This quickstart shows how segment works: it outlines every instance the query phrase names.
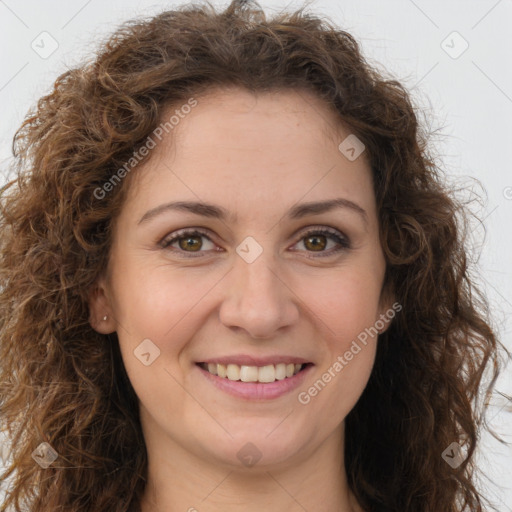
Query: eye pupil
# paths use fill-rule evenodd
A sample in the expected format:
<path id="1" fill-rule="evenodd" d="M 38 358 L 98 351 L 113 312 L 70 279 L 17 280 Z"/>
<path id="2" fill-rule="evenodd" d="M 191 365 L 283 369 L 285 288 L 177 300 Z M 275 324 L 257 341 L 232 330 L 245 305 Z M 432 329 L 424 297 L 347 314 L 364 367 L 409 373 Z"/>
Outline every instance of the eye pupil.
<path id="1" fill-rule="evenodd" d="M 179 240 L 179 244 L 181 249 L 191 249 L 196 250 L 201 248 L 202 244 L 200 240 L 201 237 L 197 236 L 187 236 L 189 237 L 184 237 Z"/>
<path id="2" fill-rule="evenodd" d="M 320 251 L 324 249 L 326 245 L 325 240 L 326 237 L 323 235 L 314 235 L 306 238 L 306 246 L 308 246 L 308 243 L 312 240 L 316 241 L 311 244 L 311 246 L 312 250 L 316 251 Z M 324 239 L 322 240 L 319 245 L 318 241 L 320 239 Z"/>

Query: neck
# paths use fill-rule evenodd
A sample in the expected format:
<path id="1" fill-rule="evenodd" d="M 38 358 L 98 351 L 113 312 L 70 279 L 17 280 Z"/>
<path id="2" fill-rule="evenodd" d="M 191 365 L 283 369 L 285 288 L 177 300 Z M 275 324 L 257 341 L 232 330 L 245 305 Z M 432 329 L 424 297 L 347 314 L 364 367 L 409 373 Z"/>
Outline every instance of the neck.
<path id="1" fill-rule="evenodd" d="M 304 449 L 290 461 L 276 465 L 261 466 L 257 464 L 249 468 L 223 464 L 186 450 L 153 424 L 143 425 L 148 456 L 148 481 L 141 505 L 141 512 L 238 512 L 242 509 L 246 512 L 274 511 L 301 512 L 305 510 L 318 510 L 319 504 L 323 512 L 361 512 L 349 490 L 344 466 L 343 447 L 344 428 L 343 424 L 313 450 Z"/>

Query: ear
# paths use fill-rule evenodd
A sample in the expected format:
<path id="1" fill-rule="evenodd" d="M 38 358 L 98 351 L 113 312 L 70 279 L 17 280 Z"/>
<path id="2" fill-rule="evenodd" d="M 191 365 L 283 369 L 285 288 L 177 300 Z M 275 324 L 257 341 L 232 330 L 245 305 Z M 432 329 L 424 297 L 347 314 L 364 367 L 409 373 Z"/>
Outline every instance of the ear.
<path id="1" fill-rule="evenodd" d="M 375 323 L 380 335 L 387 331 L 397 313 L 403 308 L 397 301 L 394 293 L 390 286 L 384 286 L 381 295 L 379 303 L 379 316 Z"/>
<path id="2" fill-rule="evenodd" d="M 89 306 L 89 323 L 94 330 L 101 334 L 109 334 L 115 331 L 115 320 L 112 311 L 112 307 L 108 298 L 106 282 L 104 278 L 100 278 L 90 289 L 88 302 Z"/>

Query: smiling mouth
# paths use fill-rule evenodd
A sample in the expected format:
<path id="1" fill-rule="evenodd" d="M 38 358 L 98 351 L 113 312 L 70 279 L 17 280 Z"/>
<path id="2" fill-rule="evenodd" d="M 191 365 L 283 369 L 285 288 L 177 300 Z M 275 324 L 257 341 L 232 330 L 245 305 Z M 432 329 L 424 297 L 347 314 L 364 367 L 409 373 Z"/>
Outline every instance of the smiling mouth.
<path id="1" fill-rule="evenodd" d="M 249 383 L 272 383 L 278 380 L 284 380 L 292 377 L 312 364 L 311 363 L 301 364 L 285 363 L 273 364 L 262 366 L 247 366 L 234 364 L 198 363 L 201 368 L 209 373 L 218 377 L 233 381 L 239 381 Z"/>

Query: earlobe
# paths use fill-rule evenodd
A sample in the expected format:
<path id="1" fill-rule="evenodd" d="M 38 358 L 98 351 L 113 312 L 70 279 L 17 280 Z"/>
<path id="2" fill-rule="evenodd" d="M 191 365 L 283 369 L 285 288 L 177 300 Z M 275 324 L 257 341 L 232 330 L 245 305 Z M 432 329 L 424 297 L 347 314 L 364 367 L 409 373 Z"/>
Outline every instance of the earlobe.
<path id="1" fill-rule="evenodd" d="M 380 303 L 379 317 L 375 325 L 379 333 L 382 334 L 387 331 L 398 311 L 402 309 L 400 305 L 396 301 L 394 293 L 387 288 L 382 291 Z"/>
<path id="2" fill-rule="evenodd" d="M 111 312 L 111 307 L 105 293 L 105 287 L 104 282 L 101 280 L 91 288 L 88 301 L 89 307 L 89 318 L 88 320 L 92 328 L 100 334 L 108 334 L 114 331 L 113 320 L 113 316 Z"/>
<path id="3" fill-rule="evenodd" d="M 388 309 L 380 314 L 379 318 L 376 322 L 375 325 L 378 331 L 378 334 L 381 335 L 385 333 L 388 329 L 391 322 L 391 320 L 387 315 L 387 313 Z"/>

